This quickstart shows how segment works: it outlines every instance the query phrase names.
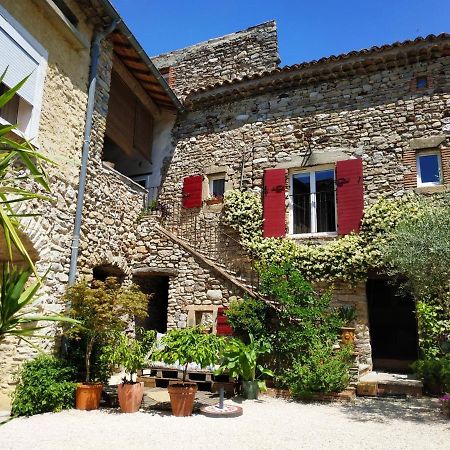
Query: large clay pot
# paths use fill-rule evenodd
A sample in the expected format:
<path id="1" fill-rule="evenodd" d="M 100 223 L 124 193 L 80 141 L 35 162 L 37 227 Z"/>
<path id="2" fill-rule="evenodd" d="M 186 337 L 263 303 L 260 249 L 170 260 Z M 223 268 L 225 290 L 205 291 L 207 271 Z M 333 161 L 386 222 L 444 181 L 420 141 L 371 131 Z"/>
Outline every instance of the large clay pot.
<path id="1" fill-rule="evenodd" d="M 346 345 L 351 344 L 353 344 L 355 339 L 355 328 L 349 327 L 342 327 L 341 330 L 341 343 Z"/>
<path id="2" fill-rule="evenodd" d="M 103 386 L 102 384 L 78 384 L 76 391 L 76 409 L 83 410 L 93 410 L 99 408 Z"/>
<path id="3" fill-rule="evenodd" d="M 186 383 L 175 383 L 168 386 L 168 390 L 170 398 L 172 410 L 173 415 L 179 417 L 188 416 L 192 415 L 193 406 L 197 389 L 198 389 L 196 383 Z"/>
<path id="4" fill-rule="evenodd" d="M 257 381 L 242 381 L 242 385 L 243 389 L 244 397 L 248 399 L 257 399 L 258 397 L 259 390 L 258 383 Z"/>
<path id="5" fill-rule="evenodd" d="M 144 390 L 144 382 L 132 383 L 134 384 L 127 383 L 123 383 L 118 386 L 118 398 L 120 406 L 121 411 L 125 413 L 134 413 L 139 411 L 143 396 Z"/>

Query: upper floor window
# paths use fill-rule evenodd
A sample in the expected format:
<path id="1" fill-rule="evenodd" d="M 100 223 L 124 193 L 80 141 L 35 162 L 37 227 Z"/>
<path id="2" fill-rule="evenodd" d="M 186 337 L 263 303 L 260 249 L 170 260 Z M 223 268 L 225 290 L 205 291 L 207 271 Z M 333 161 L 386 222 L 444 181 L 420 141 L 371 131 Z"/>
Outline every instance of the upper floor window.
<path id="1" fill-rule="evenodd" d="M 440 152 L 434 151 L 430 152 L 424 152 L 418 153 L 416 157 L 417 173 L 417 186 L 424 186 L 437 185 L 442 184 L 442 174 Z"/>
<path id="2" fill-rule="evenodd" d="M 335 172 L 333 168 L 319 168 L 292 174 L 290 178 L 290 234 L 296 235 L 315 234 L 332 234 L 336 233 L 336 211 L 335 188 Z"/>
<path id="3" fill-rule="evenodd" d="M 208 177 L 209 183 L 209 194 L 211 197 L 218 198 L 223 198 L 225 191 L 225 176 L 223 175 L 216 175 L 214 176 L 210 176 Z"/>
<path id="4" fill-rule="evenodd" d="M 37 133 L 42 99 L 43 84 L 47 62 L 47 52 L 7 11 L 0 7 L 0 74 L 6 71 L 3 82 L 0 86 L 0 92 L 13 87 L 28 76 L 27 81 L 17 92 L 13 99 L 0 110 L 0 123 L 12 123 L 30 139 L 35 137 Z"/>

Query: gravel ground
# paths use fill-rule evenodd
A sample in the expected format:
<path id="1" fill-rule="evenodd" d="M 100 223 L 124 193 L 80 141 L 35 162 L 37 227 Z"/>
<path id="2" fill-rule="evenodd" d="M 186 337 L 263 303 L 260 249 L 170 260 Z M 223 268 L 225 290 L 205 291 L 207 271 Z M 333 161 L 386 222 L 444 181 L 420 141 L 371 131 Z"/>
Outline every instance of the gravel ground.
<path id="1" fill-rule="evenodd" d="M 73 449 L 109 449 L 177 449 L 227 449 L 334 449 L 450 449 L 450 422 L 437 412 L 437 402 L 429 399 L 409 400 L 359 399 L 353 404 L 306 404 L 264 397 L 257 401 L 245 401 L 241 403 L 245 413 L 241 417 L 229 419 L 213 419 L 198 415 L 186 418 L 176 418 L 165 413 L 141 412 L 134 414 L 122 414 L 114 410 L 83 411 L 69 410 L 55 414 L 51 413 L 25 418 L 14 419 L 0 427 L 0 450 L 56 449 L 60 450 Z"/>

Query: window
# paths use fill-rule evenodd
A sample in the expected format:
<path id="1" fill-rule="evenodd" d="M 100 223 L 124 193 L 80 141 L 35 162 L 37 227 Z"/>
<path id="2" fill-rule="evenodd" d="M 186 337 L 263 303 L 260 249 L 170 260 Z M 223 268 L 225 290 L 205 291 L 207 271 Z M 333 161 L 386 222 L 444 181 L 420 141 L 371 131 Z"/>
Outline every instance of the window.
<path id="1" fill-rule="evenodd" d="M 222 198 L 224 196 L 225 190 L 225 176 L 223 175 L 217 175 L 213 176 L 209 176 L 209 193 L 210 197 L 218 198 Z"/>
<path id="2" fill-rule="evenodd" d="M 290 181 L 290 234 L 296 235 L 301 234 L 334 234 L 336 231 L 336 212 L 335 189 L 335 175 L 334 168 L 320 169 L 300 172 L 292 174 Z"/>
<path id="3" fill-rule="evenodd" d="M 47 62 L 47 51 L 5 10 L 0 5 L 0 74 L 7 70 L 3 82 L 0 86 L 0 92 L 4 92 L 5 90 L 14 86 L 28 76 L 27 82 L 19 89 L 14 97 L 5 107 L 0 110 L 0 123 L 8 123 L 17 124 L 19 130 L 23 132 L 28 139 L 34 138 L 37 133 L 42 98 L 43 84 Z"/>
<path id="4" fill-rule="evenodd" d="M 423 153 L 419 153 L 416 158 L 417 172 L 417 186 L 426 186 L 437 185 L 442 184 L 441 157 L 439 152 L 425 152 Z"/>

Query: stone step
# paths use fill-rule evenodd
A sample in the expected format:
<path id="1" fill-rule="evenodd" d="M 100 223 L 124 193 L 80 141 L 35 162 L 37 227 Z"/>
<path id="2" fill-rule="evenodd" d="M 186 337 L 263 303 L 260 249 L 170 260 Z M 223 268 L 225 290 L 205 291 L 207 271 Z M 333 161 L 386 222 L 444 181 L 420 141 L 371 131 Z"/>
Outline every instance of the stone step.
<path id="1" fill-rule="evenodd" d="M 421 397 L 422 395 L 423 385 L 421 381 L 410 375 L 402 374 L 396 374 L 372 371 L 361 377 L 357 385 L 357 395 L 364 396 L 404 396 Z"/>

